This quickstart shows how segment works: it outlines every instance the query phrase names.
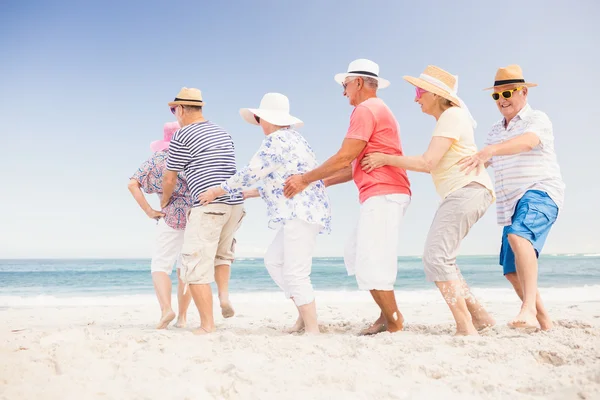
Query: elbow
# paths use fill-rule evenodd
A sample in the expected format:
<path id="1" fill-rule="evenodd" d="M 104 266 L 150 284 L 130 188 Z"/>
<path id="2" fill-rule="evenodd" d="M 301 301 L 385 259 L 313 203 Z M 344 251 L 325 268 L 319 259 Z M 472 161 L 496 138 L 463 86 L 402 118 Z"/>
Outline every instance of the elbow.
<path id="1" fill-rule="evenodd" d="M 134 179 L 131 179 L 128 184 L 127 186 L 129 191 L 131 192 L 135 190 L 140 188 L 140 185 L 138 181 Z"/>

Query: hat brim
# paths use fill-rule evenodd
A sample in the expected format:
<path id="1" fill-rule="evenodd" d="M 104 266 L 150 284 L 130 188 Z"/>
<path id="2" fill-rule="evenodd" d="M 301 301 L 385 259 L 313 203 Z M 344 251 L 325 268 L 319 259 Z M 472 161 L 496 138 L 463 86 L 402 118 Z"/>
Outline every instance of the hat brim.
<path id="1" fill-rule="evenodd" d="M 390 86 L 391 83 L 387 80 L 379 77 L 376 77 L 367 75 L 352 73 L 339 73 L 334 76 L 334 79 L 338 84 L 342 85 L 347 77 L 355 77 L 372 78 L 377 80 L 378 82 L 378 89 L 384 89 Z"/>
<path id="2" fill-rule="evenodd" d="M 199 107 L 204 106 L 204 102 L 197 102 L 191 101 L 180 100 L 176 101 L 173 101 L 168 103 L 169 108 L 170 107 L 173 107 L 177 105 L 182 105 L 195 106 Z"/>
<path id="3" fill-rule="evenodd" d="M 415 86 L 427 91 L 438 95 L 450 101 L 456 105 L 460 107 L 460 102 L 457 97 L 452 96 L 446 91 L 420 78 L 408 76 L 404 76 L 403 79 Z"/>
<path id="4" fill-rule="evenodd" d="M 245 121 L 253 125 L 259 125 L 254 116 L 256 115 L 260 118 L 274 125 L 281 126 L 290 126 L 301 127 L 305 124 L 301 120 L 287 113 L 277 110 L 258 109 L 248 108 L 240 108 L 240 114 Z"/>
<path id="5" fill-rule="evenodd" d="M 151 151 L 154 152 L 162 151 L 168 149 L 169 145 L 169 142 L 165 142 L 164 140 L 159 140 L 151 142 L 150 147 Z"/>
<path id="6" fill-rule="evenodd" d="M 513 83 L 502 85 L 489 87 L 482 90 L 492 90 L 511 87 L 517 86 L 534 87 L 538 86 L 538 84 L 534 83 L 527 82 L 523 83 Z"/>

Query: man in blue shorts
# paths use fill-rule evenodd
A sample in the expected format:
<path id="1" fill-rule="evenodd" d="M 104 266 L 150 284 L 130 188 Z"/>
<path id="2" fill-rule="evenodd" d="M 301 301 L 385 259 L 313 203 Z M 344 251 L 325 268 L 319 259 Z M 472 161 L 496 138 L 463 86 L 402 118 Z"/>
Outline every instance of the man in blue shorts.
<path id="1" fill-rule="evenodd" d="M 467 173 L 481 165 L 494 167 L 498 223 L 504 227 L 500 255 L 500 263 L 503 267 L 505 276 L 511 283 L 522 301 L 521 311 L 508 325 L 514 328 L 537 328 L 538 322 L 542 330 L 552 329 L 552 322 L 544 307 L 537 287 L 538 269 L 537 259 L 563 204 L 565 187 L 555 153 L 552 125 L 547 115 L 539 110 L 534 110 L 527 102 L 528 88 L 538 85 L 526 82 L 521 69 L 517 64 L 497 70 L 494 86 L 484 90 L 493 89 L 492 97 L 504 118 L 494 125 L 488 135 L 486 145 L 479 153 L 463 161 Z"/>

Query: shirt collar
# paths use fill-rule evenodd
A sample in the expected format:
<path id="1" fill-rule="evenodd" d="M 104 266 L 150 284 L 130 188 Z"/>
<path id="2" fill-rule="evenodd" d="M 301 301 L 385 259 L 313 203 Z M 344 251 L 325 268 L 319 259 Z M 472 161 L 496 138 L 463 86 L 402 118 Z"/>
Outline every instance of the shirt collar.
<path id="1" fill-rule="evenodd" d="M 526 104 L 511 121 L 511 122 L 515 120 L 517 117 L 522 120 L 523 119 L 527 117 L 533 110 L 530 105 L 527 102 Z M 503 118 L 501 121 L 502 126 L 508 128 L 508 124 L 505 123 L 507 119 Z"/>

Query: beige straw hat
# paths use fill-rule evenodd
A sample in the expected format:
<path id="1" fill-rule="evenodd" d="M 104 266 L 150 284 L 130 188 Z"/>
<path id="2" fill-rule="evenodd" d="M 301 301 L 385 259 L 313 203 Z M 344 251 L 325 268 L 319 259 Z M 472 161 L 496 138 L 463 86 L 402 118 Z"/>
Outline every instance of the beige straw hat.
<path id="1" fill-rule="evenodd" d="M 444 98 L 449 100 L 456 105 L 460 105 L 460 101 L 456 93 L 456 88 L 457 78 L 448 72 L 436 66 L 429 65 L 419 77 L 403 76 L 405 80 L 413 85 L 432 93 L 436 94 Z"/>
<path id="2" fill-rule="evenodd" d="M 528 82 L 524 79 L 522 70 L 520 66 L 516 64 L 513 64 L 506 67 L 499 68 L 496 73 L 495 78 L 494 86 L 483 89 L 484 90 L 492 90 L 498 87 L 519 85 L 519 86 L 532 87 L 538 86 L 537 84 Z"/>
<path id="3" fill-rule="evenodd" d="M 183 87 L 177 95 L 174 100 L 168 103 L 169 107 L 172 107 L 178 105 L 203 106 L 204 104 L 200 90 L 195 88 L 191 88 Z"/>

